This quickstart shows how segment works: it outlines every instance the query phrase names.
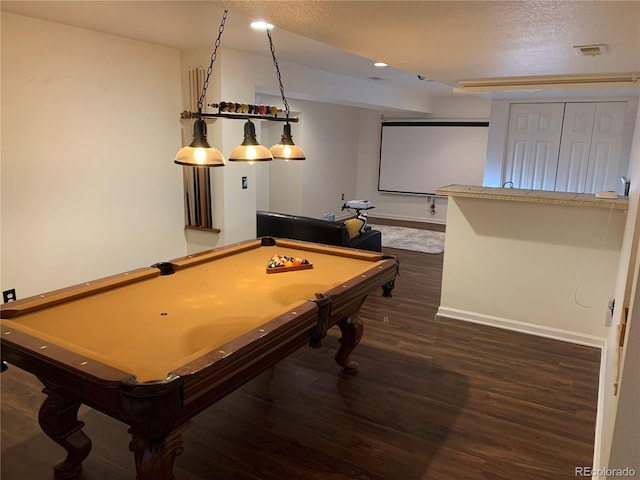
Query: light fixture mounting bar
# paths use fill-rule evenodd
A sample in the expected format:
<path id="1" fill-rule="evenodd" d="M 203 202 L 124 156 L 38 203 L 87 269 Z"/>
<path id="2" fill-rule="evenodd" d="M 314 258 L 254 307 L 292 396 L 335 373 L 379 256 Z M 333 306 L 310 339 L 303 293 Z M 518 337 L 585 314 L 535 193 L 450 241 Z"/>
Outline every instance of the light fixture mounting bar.
<path id="1" fill-rule="evenodd" d="M 262 120 L 278 122 L 291 122 L 295 123 L 299 121 L 298 117 L 278 117 L 266 115 L 243 114 L 227 113 L 217 113 L 195 112 L 191 112 L 184 110 L 180 116 L 182 119 L 195 118 L 227 118 L 245 120 Z"/>

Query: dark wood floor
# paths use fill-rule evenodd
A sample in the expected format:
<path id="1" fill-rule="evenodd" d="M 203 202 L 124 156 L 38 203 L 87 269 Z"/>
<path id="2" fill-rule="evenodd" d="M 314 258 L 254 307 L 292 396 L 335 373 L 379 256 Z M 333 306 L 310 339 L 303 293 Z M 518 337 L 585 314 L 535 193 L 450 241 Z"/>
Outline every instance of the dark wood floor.
<path id="1" fill-rule="evenodd" d="M 341 373 L 331 358 L 337 346 L 338 331 L 333 329 L 320 350 L 301 349 L 197 417 L 185 435 L 185 450 L 175 464 L 179 480 L 311 480 L 318 479 L 399 480 L 438 479 L 545 480 L 575 479 L 574 467 L 591 465 L 592 458 L 600 350 L 453 320 L 433 319 L 439 303 L 442 256 L 388 249 L 400 258 L 401 268 L 393 298 L 370 295 L 362 310 L 366 334 L 352 357 L 360 363 L 360 372 L 353 377 Z M 38 381 L 13 366 L 2 375 L 1 479 L 5 480 L 52 479 L 52 465 L 64 457 L 61 449 L 40 432 L 36 413 L 43 398 Z M 106 480 L 134 479 L 135 471 L 126 426 L 87 408 L 80 413 L 95 447 L 84 464 L 83 479 Z"/>

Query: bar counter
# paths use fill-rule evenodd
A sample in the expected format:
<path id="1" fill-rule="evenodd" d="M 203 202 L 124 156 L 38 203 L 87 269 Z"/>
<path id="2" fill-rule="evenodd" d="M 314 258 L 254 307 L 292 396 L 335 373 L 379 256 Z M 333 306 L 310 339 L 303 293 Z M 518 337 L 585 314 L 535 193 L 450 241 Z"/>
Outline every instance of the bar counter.
<path id="1" fill-rule="evenodd" d="M 435 191 L 437 195 L 456 197 L 481 198 L 514 201 L 579 206 L 612 208 L 618 210 L 628 210 L 628 197 L 619 197 L 615 199 L 604 199 L 598 198 L 593 194 L 565 192 L 511 188 L 491 187 L 471 185 L 462 185 L 454 184 L 439 188 Z"/>

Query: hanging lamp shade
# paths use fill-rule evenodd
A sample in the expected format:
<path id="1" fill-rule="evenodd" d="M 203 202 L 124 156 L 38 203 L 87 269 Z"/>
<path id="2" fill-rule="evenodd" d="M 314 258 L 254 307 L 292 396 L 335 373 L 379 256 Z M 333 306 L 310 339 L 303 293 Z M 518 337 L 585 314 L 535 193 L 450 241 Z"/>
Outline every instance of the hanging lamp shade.
<path id="1" fill-rule="evenodd" d="M 224 166 L 226 162 L 222 153 L 218 150 L 210 146 L 207 140 L 206 135 L 207 128 L 206 123 L 202 118 L 197 118 L 194 124 L 194 129 L 193 140 L 190 145 L 180 149 L 176 155 L 174 163 L 186 166 L 205 167 L 211 167 Z"/>
<path id="2" fill-rule="evenodd" d="M 274 159 L 293 160 L 305 160 L 306 157 L 304 151 L 298 146 L 294 144 L 291 134 L 291 125 L 287 122 L 284 126 L 280 142 L 269 149 Z"/>
<path id="3" fill-rule="evenodd" d="M 244 140 L 241 145 L 238 146 L 233 149 L 229 157 L 229 161 L 242 161 L 246 162 L 267 161 L 273 160 L 273 157 L 269 149 L 259 144 L 256 138 L 255 127 L 249 119 L 244 126 Z"/>

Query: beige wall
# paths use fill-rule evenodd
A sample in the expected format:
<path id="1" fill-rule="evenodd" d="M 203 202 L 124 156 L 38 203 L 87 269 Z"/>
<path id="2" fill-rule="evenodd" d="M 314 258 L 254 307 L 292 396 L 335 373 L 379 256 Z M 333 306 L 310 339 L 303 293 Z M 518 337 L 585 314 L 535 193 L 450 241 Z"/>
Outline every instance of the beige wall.
<path id="1" fill-rule="evenodd" d="M 292 125 L 292 132 L 295 143 L 303 146 L 307 159 L 301 162 L 291 162 L 273 161 L 269 166 L 270 185 L 269 198 L 270 209 L 279 212 L 305 215 L 320 218 L 326 213 L 341 214 L 342 194 L 345 194 L 345 199 L 354 199 L 356 194 L 357 158 L 359 145 L 358 132 L 359 108 L 348 106 L 294 99 L 288 100 L 293 112 L 304 112 L 299 116 L 300 122 Z M 260 97 L 265 103 L 282 104 L 280 97 L 261 95 Z M 269 130 L 276 133 L 278 141 L 282 132 L 282 124 L 268 124 Z"/>
<path id="2" fill-rule="evenodd" d="M 438 314 L 590 345 L 602 346 L 606 335 L 605 316 L 608 300 L 613 296 L 621 243 L 626 217 L 623 211 L 592 207 L 581 207 L 458 197 L 449 199 L 441 300 Z"/>
<path id="3" fill-rule="evenodd" d="M 181 173 L 172 160 L 180 144 L 178 115 L 180 104 L 179 54 L 176 50 L 53 23 L 2 13 L 2 33 L 1 260 L 1 290 L 15 288 L 19 298 L 165 260 L 185 254 Z"/>

